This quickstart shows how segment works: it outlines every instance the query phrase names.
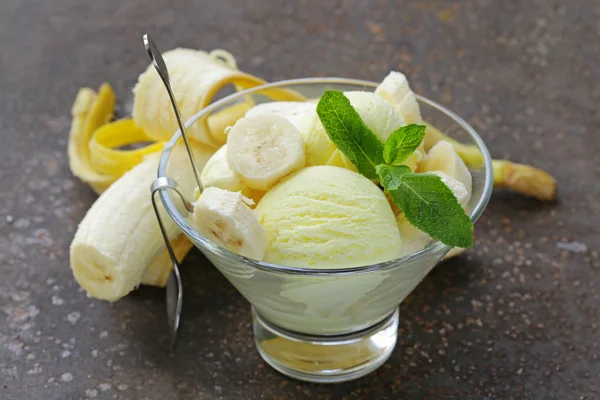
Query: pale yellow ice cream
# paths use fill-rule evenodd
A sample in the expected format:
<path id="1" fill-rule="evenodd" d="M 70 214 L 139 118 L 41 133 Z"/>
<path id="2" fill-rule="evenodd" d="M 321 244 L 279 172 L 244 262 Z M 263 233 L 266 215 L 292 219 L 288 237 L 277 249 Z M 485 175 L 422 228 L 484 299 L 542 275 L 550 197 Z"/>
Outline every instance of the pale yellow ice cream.
<path id="1" fill-rule="evenodd" d="M 266 230 L 270 245 L 264 258 L 266 262 L 289 266 L 322 269 L 354 267 L 373 264 L 391 260 L 401 255 L 402 245 L 400 234 L 393 213 L 383 192 L 373 183 L 362 175 L 346 169 L 330 166 L 317 166 L 305 168 L 293 174 L 268 191 L 260 201 L 255 210 L 260 221 Z"/>
<path id="2" fill-rule="evenodd" d="M 382 97 L 369 92 L 354 91 L 344 93 L 367 127 L 385 143 L 392 132 L 403 126 L 405 122 L 391 105 Z M 354 166 L 337 148 L 330 140 L 316 112 L 306 113 L 308 121 L 299 129 L 303 135 L 306 146 L 307 165 L 332 165 L 356 171 Z M 404 162 L 414 170 L 422 155 L 421 151 L 417 151 Z"/>

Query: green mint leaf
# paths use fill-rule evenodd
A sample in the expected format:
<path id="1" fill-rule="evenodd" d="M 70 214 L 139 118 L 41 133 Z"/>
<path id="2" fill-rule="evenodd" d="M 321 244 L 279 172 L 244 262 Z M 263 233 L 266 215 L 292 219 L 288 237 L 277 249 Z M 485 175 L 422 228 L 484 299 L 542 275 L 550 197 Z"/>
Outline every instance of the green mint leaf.
<path id="1" fill-rule="evenodd" d="M 425 133 L 425 125 L 409 124 L 398 129 L 391 134 L 385 145 L 383 155 L 385 163 L 391 165 L 399 165 L 407 159 L 417 148 L 423 140 Z"/>
<path id="2" fill-rule="evenodd" d="M 386 190 L 394 189 L 398 188 L 401 184 L 401 180 L 404 175 L 411 172 L 410 168 L 404 165 L 396 166 L 381 164 L 376 167 L 376 171 L 379 177 L 380 183 Z"/>
<path id="3" fill-rule="evenodd" d="M 379 165 L 377 170 L 381 183 L 390 195 L 395 204 L 403 211 L 407 219 L 411 224 L 432 237 L 449 246 L 467 248 L 473 246 L 472 236 L 473 226 L 469 218 L 450 189 L 443 183 L 439 176 L 428 173 L 422 174 L 412 173 L 407 166 L 397 166 Z"/>
<path id="4" fill-rule="evenodd" d="M 353 164 L 361 174 L 370 179 L 377 179 L 376 166 L 383 163 L 383 144 L 375 134 L 367 127 L 351 104 L 349 100 L 342 92 L 329 90 L 324 93 L 317 106 L 317 113 L 330 139 L 336 146 Z"/>

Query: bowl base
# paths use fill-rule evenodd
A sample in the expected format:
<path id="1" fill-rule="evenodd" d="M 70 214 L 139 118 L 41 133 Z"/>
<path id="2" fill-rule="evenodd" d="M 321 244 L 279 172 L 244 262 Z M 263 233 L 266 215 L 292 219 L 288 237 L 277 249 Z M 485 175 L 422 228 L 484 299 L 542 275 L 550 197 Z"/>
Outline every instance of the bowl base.
<path id="1" fill-rule="evenodd" d="M 256 346 L 261 356 L 271 367 L 285 375 L 303 381 L 321 383 L 332 383 L 348 381 L 359 378 L 373 371 L 382 365 L 390 356 L 395 346 L 397 339 L 399 313 L 398 308 L 383 320 L 369 328 L 349 334 L 329 336 L 317 336 L 298 333 L 280 328 L 267 321 L 252 307 L 253 327 Z"/>

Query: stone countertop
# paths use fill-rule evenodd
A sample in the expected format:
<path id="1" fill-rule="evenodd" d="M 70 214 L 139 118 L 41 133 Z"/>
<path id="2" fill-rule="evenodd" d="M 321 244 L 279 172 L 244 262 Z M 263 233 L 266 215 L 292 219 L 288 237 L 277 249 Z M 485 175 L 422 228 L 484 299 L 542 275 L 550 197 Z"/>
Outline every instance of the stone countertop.
<path id="1" fill-rule="evenodd" d="M 596 1 L 527 0 L 515 1 L 314 1 L 284 2 L 239 0 L 146 2 L 142 1 L 4 0 L 0 6 L 1 125 L 0 183 L 0 397 L 4 399 L 474 399 L 600 399 L 600 350 L 599 346 L 600 262 L 598 257 L 600 201 L 600 114 L 597 106 L 600 99 L 600 3 Z M 450 107 L 464 117 L 479 131 L 495 157 L 530 163 L 553 172 L 561 184 L 558 204 L 544 204 L 509 193 L 496 192 L 476 230 L 477 246 L 459 258 L 437 267 L 401 306 L 400 341 L 390 360 L 376 372 L 354 382 L 330 386 L 300 383 L 276 373 L 260 359 L 253 345 L 248 304 L 196 250 L 185 261 L 186 314 L 178 352 L 168 356 L 162 290 L 145 287 L 114 304 L 88 299 L 75 282 L 69 269 L 68 246 L 78 223 L 96 196 L 70 173 L 66 153 L 70 106 L 79 87 L 111 83 L 123 101 L 148 61 L 140 40 L 143 32 L 151 32 L 163 50 L 179 46 L 207 49 L 225 48 L 233 53 L 242 69 L 269 80 L 311 76 L 339 76 L 379 80 L 392 68 L 406 72 L 415 90 Z"/>

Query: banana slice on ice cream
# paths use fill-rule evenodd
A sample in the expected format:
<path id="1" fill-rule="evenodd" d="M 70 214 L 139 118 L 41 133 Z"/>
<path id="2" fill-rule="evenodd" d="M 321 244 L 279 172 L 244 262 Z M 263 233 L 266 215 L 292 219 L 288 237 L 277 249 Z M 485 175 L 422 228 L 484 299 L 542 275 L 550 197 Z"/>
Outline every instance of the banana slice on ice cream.
<path id="1" fill-rule="evenodd" d="M 427 234 L 410 224 L 403 213 L 401 212 L 396 215 L 396 221 L 401 235 L 403 246 L 401 256 L 405 256 L 421 250 L 431 243 L 433 239 Z M 440 177 L 442 181 L 453 193 L 462 207 L 465 208 L 469 198 L 470 200 L 471 193 L 467 191 L 463 183 L 462 183 L 443 172 L 439 171 L 431 171 Z"/>
<path id="2" fill-rule="evenodd" d="M 253 204 L 252 200 L 246 198 L 239 192 L 233 192 L 215 187 L 208 187 L 203 191 L 195 205 L 193 215 L 193 220 L 198 231 L 204 236 L 217 244 L 243 256 L 258 260 L 262 260 L 266 252 L 268 243 L 265 230 L 248 204 Z"/>
<path id="3" fill-rule="evenodd" d="M 280 115 L 272 114 L 262 114 L 242 118 L 233 126 L 228 134 L 227 143 L 227 159 L 232 170 L 240 176 L 242 182 L 253 189 L 267 190 L 283 177 L 305 166 L 305 150 L 303 138 L 299 130 L 288 120 Z"/>
<path id="4" fill-rule="evenodd" d="M 442 181 L 452 192 L 461 206 L 465 208 L 472 194 L 468 191 L 463 183 L 443 172 L 439 171 L 432 171 L 432 173 L 440 177 Z"/>
<path id="5" fill-rule="evenodd" d="M 404 120 L 408 124 L 414 123 L 419 124 L 423 123 L 418 102 L 415 95 L 412 91 L 405 75 L 396 71 L 391 71 L 378 86 L 374 93 L 384 98 L 393 105 L 395 109 Z"/>
<path id="6" fill-rule="evenodd" d="M 464 185 L 468 195 L 464 201 L 465 205 L 470 199 L 472 192 L 472 175 L 462 159 L 454 149 L 451 143 L 444 141 L 440 141 L 433 146 L 418 166 L 418 172 L 440 171 L 455 179 Z"/>
<path id="7" fill-rule="evenodd" d="M 246 196 L 248 196 L 251 189 L 246 185 L 242 183 L 237 173 L 232 170 L 227 159 L 227 145 L 223 145 L 207 162 L 201 173 L 200 178 L 202 184 L 204 188 L 215 187 L 234 192 L 240 191 Z"/>

